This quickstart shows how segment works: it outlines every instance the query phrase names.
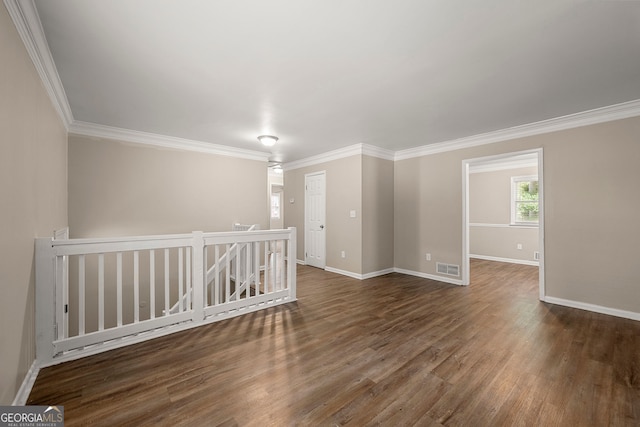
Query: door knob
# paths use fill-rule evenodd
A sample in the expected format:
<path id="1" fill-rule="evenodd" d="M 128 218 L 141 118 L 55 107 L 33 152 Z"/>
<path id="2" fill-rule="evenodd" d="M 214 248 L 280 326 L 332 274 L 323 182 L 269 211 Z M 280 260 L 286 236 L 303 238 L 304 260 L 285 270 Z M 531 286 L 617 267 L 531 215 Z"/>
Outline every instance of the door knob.
<path id="1" fill-rule="evenodd" d="M 324 229 L 324 225 L 320 225 L 320 229 Z"/>

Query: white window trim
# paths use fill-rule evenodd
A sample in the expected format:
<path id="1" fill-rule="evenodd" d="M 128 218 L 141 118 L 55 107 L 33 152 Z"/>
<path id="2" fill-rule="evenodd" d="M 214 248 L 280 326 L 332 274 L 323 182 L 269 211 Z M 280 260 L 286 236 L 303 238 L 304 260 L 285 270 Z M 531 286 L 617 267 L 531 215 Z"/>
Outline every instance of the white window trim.
<path id="1" fill-rule="evenodd" d="M 539 181 L 538 176 L 536 175 L 530 175 L 526 176 L 515 176 L 511 177 L 511 201 L 510 199 L 511 207 L 511 219 L 510 224 L 514 226 L 519 226 L 538 227 L 540 222 L 524 221 L 516 221 L 516 208 L 517 188 L 516 183 L 526 181 Z M 537 204 L 540 206 L 539 199 Z"/>

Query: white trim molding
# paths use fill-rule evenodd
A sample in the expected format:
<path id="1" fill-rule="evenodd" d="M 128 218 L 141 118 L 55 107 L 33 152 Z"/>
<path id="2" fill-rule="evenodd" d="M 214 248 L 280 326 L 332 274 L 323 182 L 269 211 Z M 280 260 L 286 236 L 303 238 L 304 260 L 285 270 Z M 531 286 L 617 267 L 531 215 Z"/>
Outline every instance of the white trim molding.
<path id="1" fill-rule="evenodd" d="M 437 275 L 430 274 L 421 272 L 413 271 L 400 268 L 394 268 L 394 272 L 423 278 L 455 285 L 462 286 L 463 284 L 462 280 L 449 278 Z"/>
<path id="2" fill-rule="evenodd" d="M 573 308 L 619 317 L 633 320 L 640 321 L 640 313 L 607 307 L 583 302 L 558 298 L 550 296 L 546 296 L 541 300 L 548 303 Z"/>
<path id="3" fill-rule="evenodd" d="M 516 259 L 489 256 L 473 254 L 469 254 L 470 259 L 471 258 L 490 261 L 503 262 L 508 263 L 525 265 L 534 266 L 539 266 L 539 261 Z"/>
<path id="4" fill-rule="evenodd" d="M 5 5 L 12 20 L 21 38 L 52 103 L 67 130 L 74 119 L 66 94 L 50 51 L 34 1 L 4 0 Z"/>
<path id="5" fill-rule="evenodd" d="M 362 155 L 366 155 L 372 157 L 380 158 L 381 159 L 393 161 L 395 158 L 395 152 L 390 150 L 384 149 L 379 147 L 366 144 L 360 144 L 362 147 Z"/>
<path id="6" fill-rule="evenodd" d="M 35 382 L 40 371 L 40 367 L 37 362 L 34 360 L 23 381 L 12 403 L 12 406 L 22 406 L 26 405 L 29 396 Z"/>
<path id="7" fill-rule="evenodd" d="M 74 121 L 69 128 L 69 135 L 75 135 L 109 139 L 180 150 L 193 151 L 259 161 L 268 161 L 271 153 L 243 149 L 199 141 L 180 138 L 114 127 L 79 121 Z"/>
<path id="8" fill-rule="evenodd" d="M 517 156 L 507 159 L 500 159 L 483 163 L 471 164 L 469 168 L 469 174 L 491 172 L 523 168 L 537 167 L 537 156 L 534 154 L 529 154 L 527 155 Z"/>
<path id="9" fill-rule="evenodd" d="M 326 266 L 324 270 L 330 272 L 338 274 L 352 278 L 360 280 L 364 279 L 363 278 L 362 274 L 352 272 L 335 268 L 327 266 Z"/>
<path id="10" fill-rule="evenodd" d="M 381 270 L 363 274 L 362 276 L 363 280 L 382 276 L 396 272 L 394 268 L 388 268 Z"/>
<path id="11" fill-rule="evenodd" d="M 283 164 L 283 169 L 287 171 L 315 165 L 337 160 L 348 157 L 358 155 L 366 155 L 392 161 L 394 160 L 395 152 L 367 144 L 355 144 L 346 147 L 324 153 L 299 160 Z"/>
<path id="12" fill-rule="evenodd" d="M 343 275 L 349 277 L 360 280 L 364 280 L 389 274 L 394 272 L 395 268 L 389 268 L 373 272 L 362 274 L 352 272 L 338 269 L 331 267 L 325 267 L 325 271 Z"/>
<path id="13" fill-rule="evenodd" d="M 504 224 L 484 223 L 469 223 L 469 227 L 477 227 L 496 228 L 500 228 L 523 229 L 537 229 L 540 227 L 537 225 L 528 225 L 518 224 L 514 225 L 510 224 Z"/>
<path id="14" fill-rule="evenodd" d="M 640 99 L 622 103 L 550 119 L 495 131 L 417 147 L 396 152 L 393 160 L 402 160 L 450 151 L 531 136 L 590 125 L 633 117 L 640 116 Z"/>

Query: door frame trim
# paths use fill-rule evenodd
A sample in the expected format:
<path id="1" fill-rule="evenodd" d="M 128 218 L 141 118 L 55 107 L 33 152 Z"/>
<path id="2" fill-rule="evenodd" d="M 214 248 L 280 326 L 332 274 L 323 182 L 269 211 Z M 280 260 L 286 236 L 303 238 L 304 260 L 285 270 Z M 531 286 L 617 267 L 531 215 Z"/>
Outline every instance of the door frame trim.
<path id="1" fill-rule="evenodd" d="M 466 286 L 470 283 L 469 231 L 469 165 L 502 159 L 525 154 L 537 154 L 539 193 L 539 296 L 539 300 L 544 301 L 546 296 L 545 277 L 545 254 L 544 235 L 545 220 L 544 201 L 545 198 L 544 187 L 543 148 L 524 150 L 522 151 L 505 153 L 483 157 L 462 160 L 462 247 L 463 251 L 462 274 L 462 284 Z"/>

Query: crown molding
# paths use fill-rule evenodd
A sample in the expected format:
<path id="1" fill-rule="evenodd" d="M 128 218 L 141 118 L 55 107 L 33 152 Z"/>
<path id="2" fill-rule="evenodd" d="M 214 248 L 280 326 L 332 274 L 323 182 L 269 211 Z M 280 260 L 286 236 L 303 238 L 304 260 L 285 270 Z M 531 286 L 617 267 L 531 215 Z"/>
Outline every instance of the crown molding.
<path id="1" fill-rule="evenodd" d="M 387 160 L 394 161 L 394 152 L 389 150 L 366 144 L 355 144 L 350 146 L 309 157 L 299 160 L 283 164 L 283 169 L 287 171 L 315 165 L 348 157 L 356 155 L 366 155 Z"/>
<path id="2" fill-rule="evenodd" d="M 516 156 L 508 158 L 469 164 L 469 173 L 473 173 L 492 172 L 496 171 L 530 167 L 537 167 L 538 163 L 537 154 L 531 154 Z"/>
<path id="3" fill-rule="evenodd" d="M 272 153 L 243 149 L 199 141 L 125 129 L 85 122 L 75 121 L 69 127 L 69 134 L 83 136 L 110 139 L 127 142 L 166 148 L 198 152 L 267 162 Z"/>
<path id="4" fill-rule="evenodd" d="M 362 154 L 362 144 L 357 144 L 345 147 L 295 161 L 283 164 L 283 169 L 287 171 L 315 165 L 344 158 Z"/>
<path id="5" fill-rule="evenodd" d="M 640 99 L 613 105 L 528 124 L 458 139 L 426 145 L 410 149 L 395 152 L 394 160 L 402 160 L 450 151 L 483 145 L 563 130 L 601 123 L 633 117 L 640 116 Z"/>
<path id="6" fill-rule="evenodd" d="M 395 152 L 393 151 L 374 146 L 366 144 L 362 144 L 362 155 L 366 155 L 386 160 L 390 160 L 393 161 L 395 157 Z"/>
<path id="7" fill-rule="evenodd" d="M 61 118 L 64 126 L 68 130 L 70 125 L 73 121 L 73 115 L 63 86 L 59 76 L 46 39 L 36 7 L 33 0 L 3 0 L 8 12 L 20 36 L 55 109 Z"/>

